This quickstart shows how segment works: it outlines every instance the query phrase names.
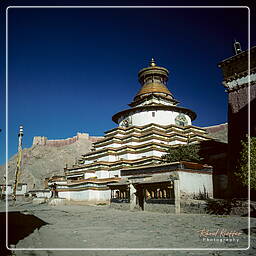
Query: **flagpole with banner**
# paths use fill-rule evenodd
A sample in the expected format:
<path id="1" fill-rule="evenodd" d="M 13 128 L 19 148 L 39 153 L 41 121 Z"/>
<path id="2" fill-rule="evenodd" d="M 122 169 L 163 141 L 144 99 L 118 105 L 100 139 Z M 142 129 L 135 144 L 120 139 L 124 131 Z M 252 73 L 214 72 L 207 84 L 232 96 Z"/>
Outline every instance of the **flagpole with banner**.
<path id="1" fill-rule="evenodd" d="M 20 126 L 19 129 L 18 139 L 19 138 L 18 150 L 17 163 L 16 168 L 15 179 L 13 189 L 13 194 L 12 196 L 14 204 L 15 204 L 16 200 L 16 192 L 19 178 L 21 169 L 22 153 L 22 146 L 23 130 L 23 126 Z"/>

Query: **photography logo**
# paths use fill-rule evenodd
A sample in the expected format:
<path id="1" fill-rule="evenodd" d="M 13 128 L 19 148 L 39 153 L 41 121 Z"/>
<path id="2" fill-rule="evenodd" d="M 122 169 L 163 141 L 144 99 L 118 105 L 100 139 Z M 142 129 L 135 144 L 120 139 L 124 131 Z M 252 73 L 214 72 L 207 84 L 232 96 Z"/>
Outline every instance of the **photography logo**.
<path id="1" fill-rule="evenodd" d="M 218 229 L 215 231 L 211 231 L 207 229 L 204 229 L 197 231 L 199 233 L 199 237 L 203 240 L 201 241 L 210 242 L 217 242 L 221 243 L 225 242 L 232 243 L 237 243 L 239 242 L 239 238 L 242 234 L 241 232 L 233 230 L 231 231 L 229 231 L 225 229 Z"/>

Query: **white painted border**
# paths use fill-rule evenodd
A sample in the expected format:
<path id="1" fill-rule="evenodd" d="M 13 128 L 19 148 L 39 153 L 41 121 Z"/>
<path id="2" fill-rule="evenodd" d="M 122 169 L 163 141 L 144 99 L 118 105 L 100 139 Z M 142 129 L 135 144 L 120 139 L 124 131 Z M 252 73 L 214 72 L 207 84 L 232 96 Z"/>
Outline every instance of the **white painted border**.
<path id="1" fill-rule="evenodd" d="M 8 6 L 6 9 L 6 185 L 8 182 L 8 10 L 16 8 L 89 8 L 93 9 L 106 8 L 108 9 L 113 8 L 134 8 L 138 9 L 163 8 L 214 8 L 218 9 L 223 8 L 246 8 L 248 11 L 248 73 L 250 76 L 250 8 L 247 6 Z M 168 251 L 172 250 L 183 251 L 193 251 L 197 250 L 208 251 L 233 251 L 248 250 L 250 247 L 250 183 L 250 145 L 249 143 L 248 166 L 249 171 L 248 184 L 248 198 L 249 202 L 248 207 L 248 248 L 8 248 L 8 225 L 6 225 L 6 245 L 7 249 L 14 251 L 23 250 L 51 250 L 66 251 L 70 250 L 81 251 L 97 251 L 95 250 L 104 251 L 128 251 L 126 250 L 135 251 Z M 248 86 L 248 141 L 250 138 L 250 90 L 250 86 Z M 8 223 L 8 200 L 6 200 L 6 223 Z M 250 77 L 248 83 L 250 84 Z"/>

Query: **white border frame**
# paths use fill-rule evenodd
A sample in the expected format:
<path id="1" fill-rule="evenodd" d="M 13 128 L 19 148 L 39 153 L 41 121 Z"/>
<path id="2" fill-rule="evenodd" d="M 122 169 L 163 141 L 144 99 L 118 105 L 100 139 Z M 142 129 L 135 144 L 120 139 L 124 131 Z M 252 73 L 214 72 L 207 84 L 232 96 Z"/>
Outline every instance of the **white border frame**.
<path id="1" fill-rule="evenodd" d="M 8 183 L 8 10 L 18 8 L 77 8 L 100 9 L 115 9 L 121 8 L 140 9 L 151 9 L 156 8 L 160 9 L 167 8 L 185 8 L 183 9 L 190 8 L 196 9 L 207 8 L 226 9 L 239 8 L 244 9 L 245 7 L 248 11 L 248 76 L 249 74 L 248 83 L 249 84 L 248 89 L 248 142 L 250 138 L 250 47 L 250 8 L 247 6 L 8 6 L 6 9 L 6 74 L 5 72 L 6 78 L 6 132 L 6 186 Z M 249 200 L 248 209 L 248 248 L 8 248 L 8 225 L 6 224 L 6 244 L 6 248 L 12 251 L 21 251 L 25 250 L 42 251 L 48 250 L 65 251 L 194 251 L 198 250 L 203 251 L 244 251 L 250 249 L 250 143 L 247 151 L 249 151 L 248 158 L 248 165 L 249 169 L 248 176 L 248 202 Z M 8 201 L 6 198 L 6 223 L 8 222 Z"/>

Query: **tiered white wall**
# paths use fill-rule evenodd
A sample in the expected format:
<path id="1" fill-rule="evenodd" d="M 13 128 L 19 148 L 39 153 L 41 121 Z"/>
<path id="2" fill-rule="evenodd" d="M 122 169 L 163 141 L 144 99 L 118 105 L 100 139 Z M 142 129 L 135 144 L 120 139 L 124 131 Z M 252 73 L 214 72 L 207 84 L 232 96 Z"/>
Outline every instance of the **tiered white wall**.
<path id="1" fill-rule="evenodd" d="M 149 139 L 146 141 L 139 142 L 133 141 L 129 142 L 125 142 L 122 144 L 113 143 L 105 146 L 98 147 L 97 150 L 100 150 L 106 148 L 118 148 L 130 145 L 131 146 L 136 146 L 141 145 L 152 142 L 159 143 L 163 143 L 167 144 L 167 142 L 165 142 L 160 139 Z M 133 135 L 134 134 L 129 135 L 132 137 Z"/>
<path id="2" fill-rule="evenodd" d="M 100 170 L 102 171 L 96 171 L 96 173 L 95 173 L 98 179 L 99 178 L 109 178 L 109 172 L 104 170 Z"/>
<path id="3" fill-rule="evenodd" d="M 115 170 L 117 171 L 109 171 L 109 177 L 113 177 L 117 176 L 120 177 L 120 170 Z"/>
<path id="4" fill-rule="evenodd" d="M 175 124 L 175 119 L 179 114 L 178 112 L 167 110 L 157 110 L 155 111 L 144 111 L 130 114 L 129 119 L 130 117 L 132 121 L 132 125 L 139 126 L 143 126 L 148 124 L 153 123 L 160 125 L 168 125 Z M 185 115 L 186 118 L 188 122 L 188 125 L 191 125 L 191 120 L 189 116 L 187 115 Z M 122 123 L 123 117 L 121 117 L 118 121 L 119 125 L 123 124 Z M 153 116 L 153 112 L 155 113 L 155 116 Z"/>

